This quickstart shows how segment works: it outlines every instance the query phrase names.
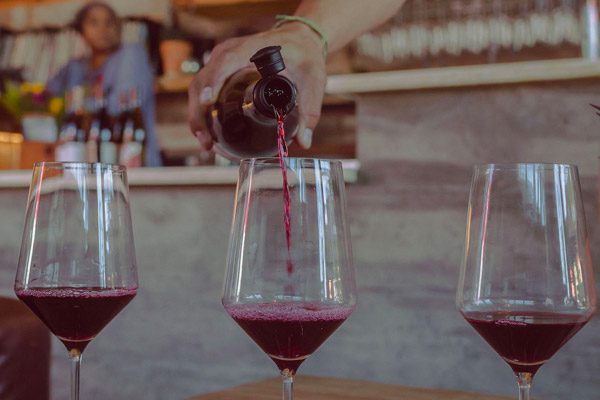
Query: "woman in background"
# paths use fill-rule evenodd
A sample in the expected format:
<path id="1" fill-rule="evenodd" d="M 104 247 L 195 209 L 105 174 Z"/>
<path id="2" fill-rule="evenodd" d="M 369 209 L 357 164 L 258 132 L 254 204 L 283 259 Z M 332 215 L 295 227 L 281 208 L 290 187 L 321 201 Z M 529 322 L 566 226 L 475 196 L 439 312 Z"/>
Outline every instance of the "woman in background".
<path id="1" fill-rule="evenodd" d="M 146 142 L 145 165 L 150 166 L 160 166 L 161 162 L 157 142 L 155 130 L 155 118 L 154 77 L 146 51 L 137 44 L 121 44 L 121 20 L 113 9 L 105 3 L 100 1 L 92 1 L 79 10 L 72 25 L 80 34 L 91 50 L 90 57 L 72 60 L 55 75 L 48 83 L 48 90 L 55 95 L 61 95 L 75 86 L 86 85 L 90 86 L 102 81 L 103 90 L 106 96 L 109 114 L 116 115 L 119 110 L 119 98 L 122 93 L 130 93 L 132 89 L 137 89 L 147 134 Z"/>

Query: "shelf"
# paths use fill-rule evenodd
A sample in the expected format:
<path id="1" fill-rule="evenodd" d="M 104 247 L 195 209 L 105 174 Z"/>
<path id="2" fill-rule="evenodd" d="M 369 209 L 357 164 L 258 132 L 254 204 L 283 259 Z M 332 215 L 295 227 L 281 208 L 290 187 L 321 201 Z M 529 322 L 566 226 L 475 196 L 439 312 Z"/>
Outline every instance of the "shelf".
<path id="1" fill-rule="evenodd" d="M 400 91 L 441 88 L 454 88 L 475 86 L 570 80 L 595 78 L 600 77 L 600 62 L 578 58 L 568 59 L 469 66 L 409 70 L 338 75 L 328 76 L 326 94 L 343 94 Z"/>
<path id="2" fill-rule="evenodd" d="M 213 7 L 230 6 L 234 6 L 244 4 L 260 3 L 273 2 L 277 0 L 173 0 L 173 5 L 176 7 Z"/>
<path id="3" fill-rule="evenodd" d="M 67 2 L 69 0 L 4 0 L 0 2 L 0 9 L 7 9 L 19 7 L 27 7 L 44 5 Z"/>
<path id="4" fill-rule="evenodd" d="M 595 78 L 600 77 L 600 61 L 592 61 L 578 58 L 572 59 L 535 61 L 512 63 L 423 69 L 365 73 L 357 73 L 341 75 L 330 75 L 327 80 L 326 93 L 332 95 L 413 90 L 441 88 L 453 88 L 475 86 L 509 84 L 533 82 L 571 80 Z M 186 92 L 193 76 L 183 76 L 178 78 L 168 80 L 158 79 L 158 92 Z"/>
<path id="5" fill-rule="evenodd" d="M 19 32 L 43 29 L 47 27 L 56 28 L 62 28 L 68 26 L 79 9 L 87 3 L 83 0 L 0 0 L 0 25 L 5 28 Z M 118 2 L 114 1 L 110 4 L 123 19 L 142 17 L 160 23 L 168 20 L 170 13 L 169 0 L 148 0 L 143 2 L 127 1 Z"/>
<path id="6" fill-rule="evenodd" d="M 157 93 L 180 93 L 187 92 L 189 86 L 193 79 L 194 75 L 182 75 L 184 74 L 174 77 L 161 77 L 157 78 L 156 83 L 156 89 Z"/>

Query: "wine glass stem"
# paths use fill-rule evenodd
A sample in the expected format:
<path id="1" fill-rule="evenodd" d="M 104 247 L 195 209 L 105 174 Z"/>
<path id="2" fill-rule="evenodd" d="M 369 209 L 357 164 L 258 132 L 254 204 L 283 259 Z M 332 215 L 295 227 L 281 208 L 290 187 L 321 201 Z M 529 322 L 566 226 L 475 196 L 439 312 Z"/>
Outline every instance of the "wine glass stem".
<path id="1" fill-rule="evenodd" d="M 530 398 L 530 385 L 519 385 L 519 400 L 529 400 Z"/>
<path id="2" fill-rule="evenodd" d="M 293 400 L 293 374 L 289 373 L 287 369 L 282 373 L 283 379 L 283 400 Z"/>
<path id="3" fill-rule="evenodd" d="M 71 400 L 79 400 L 80 367 L 81 363 L 81 353 L 76 350 L 70 350 L 69 354 L 71 361 Z"/>
<path id="4" fill-rule="evenodd" d="M 519 400 L 530 400 L 530 392 L 532 377 L 532 373 L 520 373 L 517 375 L 519 390 Z"/>

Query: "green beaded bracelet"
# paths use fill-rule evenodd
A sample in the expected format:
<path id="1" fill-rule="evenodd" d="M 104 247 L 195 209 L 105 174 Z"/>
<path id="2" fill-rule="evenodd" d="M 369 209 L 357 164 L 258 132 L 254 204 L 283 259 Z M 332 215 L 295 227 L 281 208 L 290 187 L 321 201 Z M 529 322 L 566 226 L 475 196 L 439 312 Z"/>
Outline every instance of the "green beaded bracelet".
<path id="1" fill-rule="evenodd" d="M 277 21 L 274 26 L 276 28 L 288 22 L 298 22 L 303 24 L 307 26 L 315 32 L 319 37 L 321 41 L 323 49 L 323 55 L 325 58 L 327 57 L 328 43 L 327 39 L 322 29 L 319 24 L 312 20 L 307 18 L 297 16 L 287 15 L 277 15 L 275 18 Z"/>

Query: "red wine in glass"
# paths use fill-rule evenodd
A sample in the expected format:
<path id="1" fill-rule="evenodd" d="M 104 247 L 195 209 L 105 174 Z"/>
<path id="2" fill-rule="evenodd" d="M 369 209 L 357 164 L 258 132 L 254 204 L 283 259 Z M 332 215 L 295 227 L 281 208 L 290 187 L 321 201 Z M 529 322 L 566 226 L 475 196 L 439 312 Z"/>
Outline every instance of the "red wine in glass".
<path id="1" fill-rule="evenodd" d="M 123 288 L 115 289 L 94 287 L 80 288 L 58 287 L 54 288 L 38 288 L 20 289 L 16 291 L 16 296 L 29 307 L 63 343 L 69 351 L 76 349 L 81 353 L 93 338 L 132 300 L 136 293 L 136 288 Z"/>
<path id="2" fill-rule="evenodd" d="M 475 329 L 510 366 L 516 374 L 523 373 L 529 373 L 533 376 L 542 365 L 548 360 L 571 338 L 586 324 L 588 320 L 578 315 L 560 314 L 537 312 L 524 313 L 520 312 L 509 313 L 495 312 L 491 313 L 477 312 L 463 315 L 465 318 Z"/>
<path id="3" fill-rule="evenodd" d="M 533 378 L 538 369 L 546 362 L 573 336 L 581 329 L 596 311 L 596 292 L 577 166 L 564 164 L 518 163 L 478 165 L 474 167 L 468 206 L 464 255 L 456 297 L 457 307 L 468 322 L 509 365 L 515 374 L 519 391 L 519 400 L 529 400 Z"/>
<path id="4" fill-rule="evenodd" d="M 280 142 L 280 158 L 242 160 L 240 168 L 228 254 L 222 302 L 227 312 L 234 320 L 275 363 L 282 377 L 283 400 L 292 400 L 293 377 L 304 360 L 316 351 L 319 347 L 348 317 L 356 304 L 356 290 L 351 258 L 351 249 L 348 225 L 345 221 L 345 201 L 342 165 L 340 161 L 286 157 L 284 148 Z M 282 170 L 294 173 L 293 192 L 284 192 L 284 208 L 295 211 L 286 213 L 287 226 L 293 226 L 293 271 L 290 262 L 291 238 L 288 234 L 285 241 L 281 222 Z M 283 188 L 288 186 L 287 175 L 283 173 Z"/>
<path id="5" fill-rule="evenodd" d="M 262 349 L 275 363 L 282 371 L 286 369 L 292 373 L 296 372 L 303 361 L 315 351 L 348 317 L 352 311 L 351 307 L 344 306 L 340 307 L 323 305 L 318 303 L 283 303 L 274 303 L 244 304 L 226 306 L 226 310 L 229 314 L 240 326 Z"/>
<path id="6" fill-rule="evenodd" d="M 134 297 L 138 286 L 137 271 L 130 213 L 126 169 L 122 166 L 98 163 L 55 162 L 41 162 L 34 166 L 28 199 L 24 230 L 14 287 L 15 293 L 46 325 L 66 346 L 71 363 L 71 400 L 79 400 L 81 354 L 90 342 Z"/>

